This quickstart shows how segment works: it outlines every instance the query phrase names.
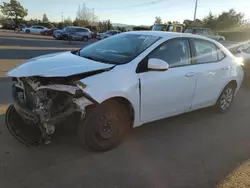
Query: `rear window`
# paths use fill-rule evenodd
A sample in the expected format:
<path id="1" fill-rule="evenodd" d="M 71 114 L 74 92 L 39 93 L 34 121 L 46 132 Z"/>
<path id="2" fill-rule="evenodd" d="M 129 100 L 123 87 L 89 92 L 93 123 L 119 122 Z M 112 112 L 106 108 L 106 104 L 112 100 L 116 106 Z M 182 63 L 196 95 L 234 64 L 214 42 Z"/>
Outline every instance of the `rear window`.
<path id="1" fill-rule="evenodd" d="M 187 29 L 183 32 L 186 33 L 192 33 L 193 31 L 193 29 Z"/>

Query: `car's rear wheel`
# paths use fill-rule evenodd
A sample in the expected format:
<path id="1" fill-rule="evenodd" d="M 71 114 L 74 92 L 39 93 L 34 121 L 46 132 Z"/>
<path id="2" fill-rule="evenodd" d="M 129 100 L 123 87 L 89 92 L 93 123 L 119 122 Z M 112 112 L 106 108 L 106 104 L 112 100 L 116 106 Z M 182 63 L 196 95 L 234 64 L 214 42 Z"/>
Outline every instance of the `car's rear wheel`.
<path id="1" fill-rule="evenodd" d="M 233 101 L 236 87 L 235 88 L 234 84 L 228 84 L 224 89 L 221 94 L 216 103 L 215 107 L 217 111 L 221 113 L 225 113 L 231 106 Z"/>
<path id="2" fill-rule="evenodd" d="M 115 100 L 109 100 L 94 107 L 90 110 L 88 110 L 86 116 L 79 126 L 79 136 L 82 144 L 87 145 L 91 149 L 95 151 L 106 151 L 111 149 L 118 145 L 122 141 L 124 137 L 126 132 L 128 131 L 131 126 L 131 119 L 124 105 Z"/>

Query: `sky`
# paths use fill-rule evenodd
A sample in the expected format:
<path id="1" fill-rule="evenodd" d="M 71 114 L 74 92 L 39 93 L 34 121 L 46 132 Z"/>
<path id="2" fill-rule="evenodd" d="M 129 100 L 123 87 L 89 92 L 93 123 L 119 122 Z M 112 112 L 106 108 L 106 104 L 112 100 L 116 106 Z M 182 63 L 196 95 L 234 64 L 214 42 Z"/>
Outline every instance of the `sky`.
<path id="1" fill-rule="evenodd" d="M 160 16 L 163 21 L 179 21 L 181 22 L 186 19 L 193 19 L 194 15 L 195 0 L 83 0 L 18 0 L 27 9 L 29 14 L 26 19 L 34 18 L 41 19 L 43 14 L 46 13 L 50 21 L 61 21 L 63 12 L 64 19 L 68 18 L 75 19 L 78 6 L 83 2 L 85 3 L 88 8 L 93 9 L 99 20 L 103 20 L 110 19 L 114 23 L 118 23 L 138 25 L 149 25 L 153 24 L 156 16 Z M 227 11 L 231 8 L 234 8 L 237 12 L 241 12 L 245 13 L 245 18 L 250 20 L 250 0 L 198 0 L 197 18 L 201 19 L 211 11 L 217 15 L 223 11 Z M 9 0 L 0 0 L 0 2 L 7 1 Z"/>

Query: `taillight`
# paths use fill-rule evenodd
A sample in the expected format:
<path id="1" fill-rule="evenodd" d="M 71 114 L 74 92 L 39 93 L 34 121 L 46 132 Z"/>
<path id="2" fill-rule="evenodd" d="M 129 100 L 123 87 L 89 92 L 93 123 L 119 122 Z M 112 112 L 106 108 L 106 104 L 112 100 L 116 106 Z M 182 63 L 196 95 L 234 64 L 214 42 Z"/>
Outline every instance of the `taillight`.
<path id="1" fill-rule="evenodd" d="M 192 34 L 196 34 L 196 32 L 192 32 Z"/>

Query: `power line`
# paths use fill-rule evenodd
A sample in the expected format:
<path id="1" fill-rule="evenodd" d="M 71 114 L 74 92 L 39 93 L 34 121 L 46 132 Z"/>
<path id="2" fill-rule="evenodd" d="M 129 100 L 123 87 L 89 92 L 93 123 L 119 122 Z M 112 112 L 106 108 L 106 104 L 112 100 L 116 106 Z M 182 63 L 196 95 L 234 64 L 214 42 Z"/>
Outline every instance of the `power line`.
<path id="1" fill-rule="evenodd" d="M 136 8 L 150 5 L 154 5 L 165 1 L 170 1 L 168 0 L 154 0 L 149 2 L 137 4 L 126 6 L 115 7 L 117 8 L 115 9 L 120 9 L 123 8 L 121 9 L 128 8 Z"/>

